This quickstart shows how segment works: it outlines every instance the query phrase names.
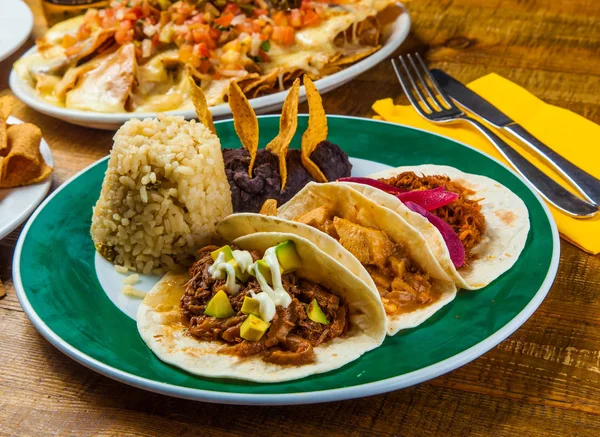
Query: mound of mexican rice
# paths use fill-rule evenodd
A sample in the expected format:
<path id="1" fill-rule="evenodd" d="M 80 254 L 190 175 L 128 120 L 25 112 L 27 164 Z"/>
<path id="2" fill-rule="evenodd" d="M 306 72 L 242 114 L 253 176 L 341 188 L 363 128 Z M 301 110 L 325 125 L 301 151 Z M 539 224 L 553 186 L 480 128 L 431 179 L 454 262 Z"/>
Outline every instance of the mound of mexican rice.
<path id="1" fill-rule="evenodd" d="M 194 121 L 185 121 L 182 117 L 160 116 L 156 119 L 129 120 L 116 133 L 99 199 L 93 210 L 91 233 L 96 248 L 104 257 L 115 264 L 137 272 L 159 274 L 179 264 L 190 264 L 194 259 L 195 249 L 213 239 L 217 222 L 232 212 L 230 190 L 224 169 L 220 140 L 203 125 Z"/>

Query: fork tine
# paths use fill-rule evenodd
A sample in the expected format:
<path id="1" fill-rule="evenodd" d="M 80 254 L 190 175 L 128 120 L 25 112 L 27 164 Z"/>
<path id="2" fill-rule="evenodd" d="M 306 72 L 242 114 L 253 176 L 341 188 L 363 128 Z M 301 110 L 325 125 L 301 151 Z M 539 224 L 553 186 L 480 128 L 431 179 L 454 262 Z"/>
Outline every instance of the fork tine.
<path id="1" fill-rule="evenodd" d="M 427 114 L 415 98 L 413 94 L 410 89 L 410 87 L 401 73 L 400 74 L 399 68 L 395 59 L 391 60 L 396 76 L 405 94 L 416 111 L 417 110 L 424 118 Z"/>
<path id="2" fill-rule="evenodd" d="M 415 81 L 413 75 L 410 71 L 406 62 L 403 56 L 400 56 L 399 59 L 408 78 L 411 84 L 413 89 L 416 93 L 419 98 L 421 103 L 431 112 L 436 112 L 436 109 L 433 108 Z"/>
<path id="3" fill-rule="evenodd" d="M 448 106 L 451 110 L 457 108 L 456 106 L 449 97 L 443 90 L 437 81 L 430 72 L 420 55 L 417 52 L 415 55 L 426 74 L 428 79 L 434 87 L 435 90 Z"/>
<path id="4" fill-rule="evenodd" d="M 432 105 L 435 106 L 437 111 L 442 111 L 446 109 L 437 98 L 430 88 L 420 71 L 420 70 L 415 63 L 412 56 L 408 53 L 407 57 L 413 68 L 421 84 L 423 89 L 424 89 L 431 100 Z M 421 59 L 417 52 L 414 54 L 420 59 Z M 424 69 L 428 72 L 427 68 Z"/>

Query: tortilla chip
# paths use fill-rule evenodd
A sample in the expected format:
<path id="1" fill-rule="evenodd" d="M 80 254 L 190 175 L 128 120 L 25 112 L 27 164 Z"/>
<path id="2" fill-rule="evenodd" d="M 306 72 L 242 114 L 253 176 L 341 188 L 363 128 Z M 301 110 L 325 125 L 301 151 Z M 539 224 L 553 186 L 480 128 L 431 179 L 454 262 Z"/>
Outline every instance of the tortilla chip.
<path id="1" fill-rule="evenodd" d="M 275 199 L 267 199 L 263 204 L 260 209 L 259 214 L 269 216 L 276 216 L 277 214 L 277 200 Z"/>
<path id="2" fill-rule="evenodd" d="M 322 100 L 312 80 L 306 75 L 304 77 L 304 83 L 309 109 L 309 113 L 308 126 L 302 137 L 301 152 L 301 159 L 302 163 L 305 168 L 317 182 L 327 182 L 327 178 L 314 162 L 309 158 L 318 145 L 327 138 L 328 131 L 326 115 L 322 104 Z"/>
<path id="3" fill-rule="evenodd" d="M 361 22 L 357 25 L 356 34 L 358 40 L 361 45 L 376 46 L 380 45 L 381 41 L 381 25 L 376 17 L 371 16 Z"/>
<path id="4" fill-rule="evenodd" d="M 382 46 L 376 46 L 374 47 L 362 47 L 354 52 L 354 50 L 349 53 L 344 55 L 340 57 L 334 62 L 329 65 L 337 66 L 348 65 L 356 62 L 366 57 L 379 50 Z"/>
<path id="5" fill-rule="evenodd" d="M 0 170 L 0 188 L 14 187 L 36 183 L 46 178 L 52 173 L 53 169 L 47 165 L 41 155 L 39 147 L 42 136 L 40 129 L 36 125 L 26 123 L 9 126 L 7 130 L 7 137 L 10 150 L 7 156 L 2 159 Z"/>
<path id="6" fill-rule="evenodd" d="M 265 148 L 278 156 L 281 181 L 281 191 L 284 190 L 287 180 L 287 172 L 286 159 L 288 148 L 296 131 L 298 122 L 297 118 L 298 114 L 298 105 L 300 84 L 300 80 L 296 79 L 292 87 L 289 91 L 284 103 L 280 119 L 280 128 L 279 133 Z"/>
<path id="7" fill-rule="evenodd" d="M 4 97 L 0 97 L 0 116 L 6 119 L 11 115 L 13 108 L 14 102 L 14 98 L 11 96 L 2 96 Z"/>
<path id="8" fill-rule="evenodd" d="M 247 81 L 242 89 L 246 95 L 251 95 L 255 96 L 259 93 L 256 90 L 263 88 L 274 89 L 278 77 L 279 71 L 280 70 L 276 69 L 264 75 L 249 81 Z"/>
<path id="9" fill-rule="evenodd" d="M 250 73 L 234 81 L 240 86 L 240 87 L 245 94 L 246 94 L 249 89 L 254 86 L 254 83 L 258 80 L 259 80 L 261 76 L 257 73 Z"/>
<path id="10" fill-rule="evenodd" d="M 243 146 L 249 153 L 251 159 L 248 172 L 250 177 L 252 177 L 252 172 L 258 148 L 259 132 L 258 120 L 255 113 L 248 100 L 236 82 L 231 82 L 229 88 L 229 103 L 232 113 L 234 121 L 234 128 Z"/>
<path id="11" fill-rule="evenodd" d="M 4 96 L 0 98 L 0 157 L 7 155 L 9 151 L 8 147 L 7 130 L 7 126 L 6 121 L 11 114 L 14 102 L 14 98 L 10 96 Z M 0 176 L 1 174 L 1 166 L 0 168 Z"/>
<path id="12" fill-rule="evenodd" d="M 191 96 L 193 104 L 194 104 L 197 116 L 200 122 L 201 123 L 208 128 L 211 132 L 216 134 L 216 130 L 214 125 L 211 111 L 209 109 L 204 93 L 191 76 L 189 76 L 188 79 L 190 83 L 191 87 Z"/>
<path id="13" fill-rule="evenodd" d="M 190 64 L 185 64 L 184 68 L 187 75 L 201 82 L 202 84 L 202 81 L 207 81 L 209 82 L 213 80 L 211 75 L 201 73 L 194 67 Z"/>

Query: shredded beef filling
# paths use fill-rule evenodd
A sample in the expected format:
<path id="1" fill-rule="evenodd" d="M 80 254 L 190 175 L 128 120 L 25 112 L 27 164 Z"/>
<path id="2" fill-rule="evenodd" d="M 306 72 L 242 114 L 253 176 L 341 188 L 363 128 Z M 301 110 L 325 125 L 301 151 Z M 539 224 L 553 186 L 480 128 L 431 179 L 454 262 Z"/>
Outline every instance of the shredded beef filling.
<path id="1" fill-rule="evenodd" d="M 405 172 L 393 177 L 379 180 L 380 181 L 398 188 L 409 190 L 427 190 L 442 187 L 449 191 L 459 194 L 459 198 L 445 206 L 430 211 L 450 225 L 461 241 L 465 249 L 465 266 L 469 264 L 475 257 L 471 250 L 482 240 L 486 227 L 485 218 L 481 212 L 481 206 L 477 200 L 471 200 L 466 197 L 475 193 L 474 192 L 453 181 L 449 177 L 439 175 L 419 176 L 412 172 Z"/>
<path id="2" fill-rule="evenodd" d="M 383 231 L 363 226 L 346 219 L 334 215 L 328 207 L 322 206 L 310 211 L 294 220 L 314 227 L 328 234 L 339 241 L 341 245 L 354 255 L 368 270 L 378 289 L 387 314 L 394 315 L 412 311 L 437 300 L 440 296 L 432 287 L 432 282 L 428 274 L 423 272 L 411 259 L 402 245 L 393 242 Z"/>
<path id="3" fill-rule="evenodd" d="M 282 365 L 300 365 L 313 362 L 315 357 L 313 348 L 337 337 L 345 335 L 349 327 L 349 307 L 339 297 L 325 290 L 322 286 L 300 279 L 294 273 L 283 275 L 283 286 L 292 297 L 292 303 L 286 308 L 279 306 L 268 330 L 259 341 L 251 342 L 240 337 L 240 328 L 247 316 L 240 311 L 245 297 L 252 290 L 256 293 L 262 292 L 258 283 L 253 276 L 245 283 L 236 295 L 229 295 L 229 300 L 236 314 L 232 317 L 219 319 L 204 314 L 205 308 L 212 296 L 225 287 L 225 280 L 213 279 L 208 269 L 213 263 L 210 252 L 219 248 L 216 246 L 208 246 L 201 250 L 201 257 L 190 269 L 190 280 L 187 285 L 185 295 L 181 298 L 180 305 L 184 321 L 188 323 L 188 332 L 193 336 L 204 341 L 222 341 L 230 344 L 221 352 L 242 357 L 260 355 L 264 361 Z M 330 322 L 328 325 L 317 323 L 307 317 L 307 305 L 315 298 Z M 257 252 L 251 252 L 254 262 L 260 258 Z"/>

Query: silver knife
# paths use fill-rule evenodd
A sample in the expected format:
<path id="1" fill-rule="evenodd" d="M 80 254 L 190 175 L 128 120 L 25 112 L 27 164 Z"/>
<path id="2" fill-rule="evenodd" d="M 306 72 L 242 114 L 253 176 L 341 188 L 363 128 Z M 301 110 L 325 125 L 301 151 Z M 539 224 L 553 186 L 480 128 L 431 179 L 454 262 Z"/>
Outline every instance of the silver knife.
<path id="1" fill-rule="evenodd" d="M 483 98 L 443 71 L 438 69 L 432 69 L 431 73 L 447 94 L 467 109 L 503 131 L 508 132 L 514 137 L 524 143 L 553 168 L 586 198 L 595 204 L 600 206 L 600 180 L 581 169 L 551 149 L 514 121 Z"/>

